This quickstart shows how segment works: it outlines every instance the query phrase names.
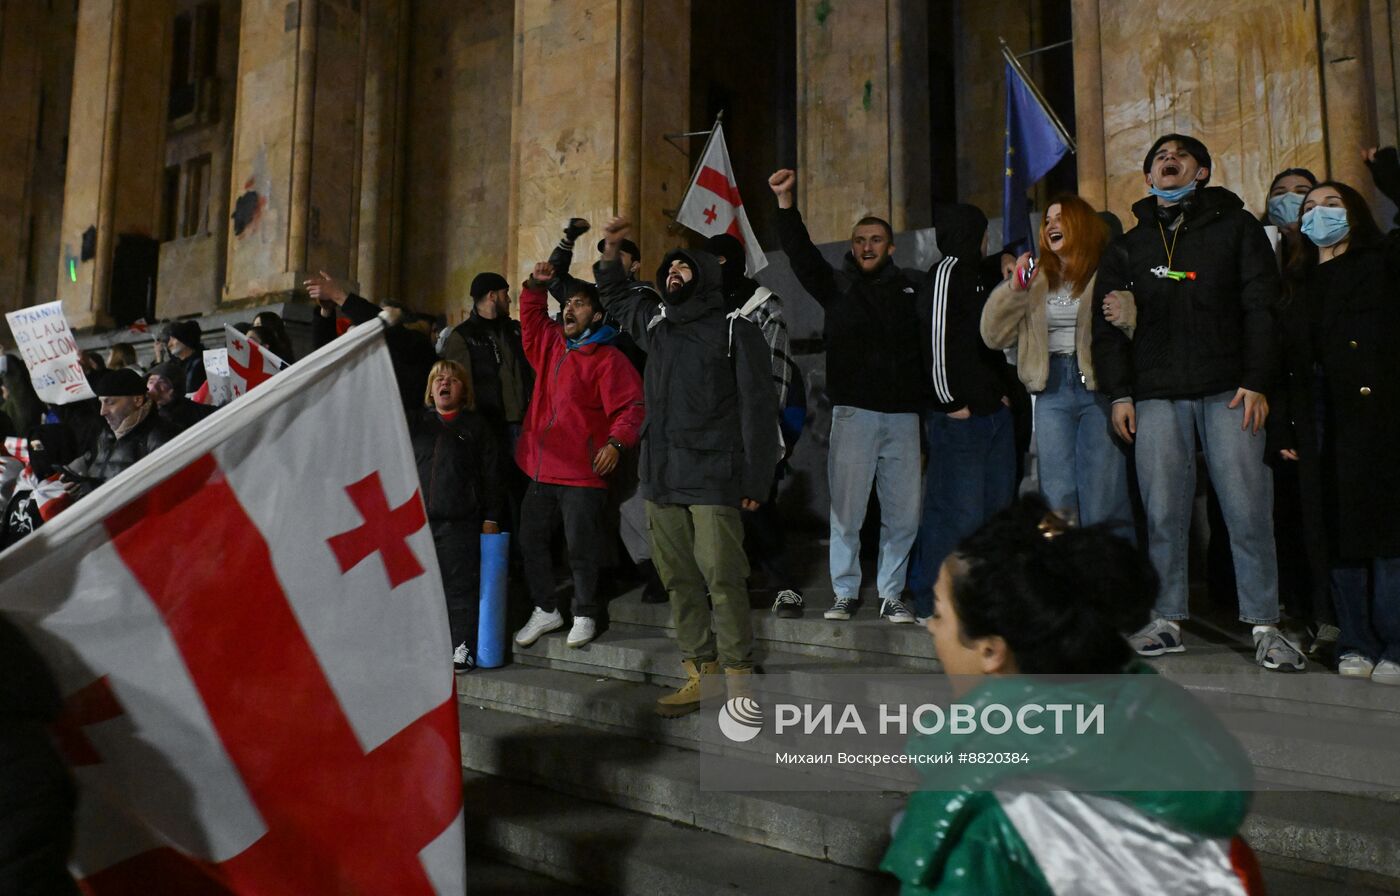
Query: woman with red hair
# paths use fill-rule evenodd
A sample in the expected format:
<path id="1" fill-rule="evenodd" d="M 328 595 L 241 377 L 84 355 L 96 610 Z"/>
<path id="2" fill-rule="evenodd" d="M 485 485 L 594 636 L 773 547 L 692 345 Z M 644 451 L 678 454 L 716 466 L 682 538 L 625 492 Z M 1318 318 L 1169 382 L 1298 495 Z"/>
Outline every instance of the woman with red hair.
<path id="1" fill-rule="evenodd" d="M 995 289 L 985 305 L 981 321 L 981 337 L 990 348 L 1012 350 L 1020 379 L 1035 398 L 1034 419 L 1038 476 L 1042 495 L 1053 509 L 1082 525 L 1113 522 L 1124 536 L 1133 537 L 1125 449 L 1112 438 L 1110 401 L 1097 392 L 1092 356 L 1091 308 L 1095 274 L 1110 237 L 1106 224 L 1084 200 L 1071 194 L 1057 198 L 1047 208 L 1039 234 L 1039 266 L 1024 254 L 1011 277 Z M 1122 302 L 1113 322 L 1131 332 L 1133 302 Z"/>

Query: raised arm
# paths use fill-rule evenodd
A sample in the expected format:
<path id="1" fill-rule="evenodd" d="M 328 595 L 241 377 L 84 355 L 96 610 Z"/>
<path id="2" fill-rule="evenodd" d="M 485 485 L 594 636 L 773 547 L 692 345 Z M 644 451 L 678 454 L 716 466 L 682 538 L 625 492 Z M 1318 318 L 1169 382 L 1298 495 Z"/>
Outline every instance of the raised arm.
<path id="1" fill-rule="evenodd" d="M 557 338 L 558 325 L 548 318 L 546 287 L 554 278 L 555 272 L 549 262 L 537 262 L 520 295 L 520 317 L 523 349 L 527 360 L 534 369 L 539 370 L 546 355 L 548 338 Z"/>
<path id="2" fill-rule="evenodd" d="M 604 226 L 604 249 L 601 260 L 594 267 L 596 281 L 605 310 L 636 343 L 645 353 L 650 351 L 650 333 L 648 326 L 659 310 L 660 296 L 648 290 L 637 288 L 626 280 L 626 274 L 618 257 L 620 243 L 630 233 L 630 222 L 624 217 L 615 217 Z"/>
<path id="3" fill-rule="evenodd" d="M 563 236 L 551 253 L 548 260 L 553 269 L 553 278 L 548 283 L 548 292 L 563 304 L 576 290 L 573 285 L 578 281 L 569 274 L 577 239 L 588 232 L 591 226 L 586 219 L 574 217 L 570 219 L 564 229 Z"/>
<path id="4" fill-rule="evenodd" d="M 839 289 L 834 272 L 813 243 L 795 203 L 794 192 L 796 181 L 795 171 L 782 168 L 769 177 L 769 184 L 777 199 L 779 210 L 777 218 L 781 247 L 787 256 L 794 273 L 805 290 L 824 307 L 839 296 Z"/>

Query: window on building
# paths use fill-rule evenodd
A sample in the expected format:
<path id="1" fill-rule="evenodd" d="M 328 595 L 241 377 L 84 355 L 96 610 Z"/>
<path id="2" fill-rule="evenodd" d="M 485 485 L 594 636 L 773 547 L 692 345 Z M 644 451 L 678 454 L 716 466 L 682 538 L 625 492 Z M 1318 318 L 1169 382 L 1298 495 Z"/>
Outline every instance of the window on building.
<path id="1" fill-rule="evenodd" d="M 183 223 L 180 236 L 187 237 L 203 234 L 207 231 L 210 193 L 211 155 L 205 154 L 187 162 L 185 168 L 185 198 Z"/>
<path id="2" fill-rule="evenodd" d="M 217 2 L 206 2 L 177 14 L 174 18 L 168 106 L 168 120 L 173 123 L 205 123 L 213 120 L 219 34 L 219 11 Z"/>
<path id="3" fill-rule="evenodd" d="M 179 211 L 180 166 L 167 166 L 163 172 L 160 229 L 160 238 L 163 243 L 173 240 L 177 237 L 180 220 Z"/>

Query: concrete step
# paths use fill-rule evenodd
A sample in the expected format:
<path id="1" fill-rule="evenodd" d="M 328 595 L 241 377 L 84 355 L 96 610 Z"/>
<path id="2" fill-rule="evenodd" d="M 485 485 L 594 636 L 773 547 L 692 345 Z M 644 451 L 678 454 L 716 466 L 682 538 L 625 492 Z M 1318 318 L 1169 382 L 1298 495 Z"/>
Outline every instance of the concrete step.
<path id="1" fill-rule="evenodd" d="M 822 780 L 793 770 L 764 770 L 774 783 L 774 792 L 734 793 L 705 788 L 699 781 L 702 765 L 710 781 L 724 780 L 724 763 L 751 763 L 757 755 L 737 745 L 717 746 L 711 714 L 704 711 L 676 720 L 659 720 L 651 710 L 658 688 L 548 669 L 520 667 L 461 677 L 464 762 L 469 768 L 523 780 L 812 857 L 873 870 L 886 841 L 889 821 L 902 797 L 891 792 L 811 792 Z M 1310 862 L 1328 868 L 1333 882 L 1400 889 L 1400 804 L 1394 796 L 1301 791 L 1259 793 L 1245 834 L 1261 853 L 1279 861 Z"/>
<path id="2" fill-rule="evenodd" d="M 887 844 L 889 819 L 903 806 L 904 794 L 888 792 L 811 792 L 812 777 L 793 770 L 763 768 L 762 772 L 771 792 L 728 792 L 706 787 L 705 781 L 725 780 L 726 772 L 751 763 L 566 724 L 542 721 L 493 710 L 463 706 L 461 716 L 461 748 L 465 768 L 539 786 L 715 832 L 803 856 L 874 871 Z"/>
<path id="3" fill-rule="evenodd" d="M 850 621 L 827 621 L 821 615 L 830 605 L 807 606 L 801 619 L 779 619 L 767 608 L 752 610 L 753 631 L 757 643 L 782 652 L 849 662 L 855 664 L 906 668 L 918 671 L 942 671 L 933 651 L 931 639 L 926 629 L 919 624 L 893 624 L 879 617 L 877 600 L 864 602 Z M 669 604 L 642 604 L 634 594 L 628 594 L 608 604 L 608 615 L 614 623 L 648 627 L 673 637 Z"/>
<path id="4" fill-rule="evenodd" d="M 586 891 L 532 872 L 524 870 L 503 862 L 488 859 L 476 854 L 468 853 L 466 867 L 468 892 L 473 896 L 584 896 Z M 470 850 L 476 844 L 469 844 Z"/>
<path id="5" fill-rule="evenodd" d="M 715 896 L 770 896 L 775 893 L 840 893 L 855 896 L 881 896 L 898 891 L 893 878 L 748 843 L 735 838 L 499 778 L 469 772 L 463 775 L 467 838 L 483 854 L 590 891 L 621 896 Z"/>
<path id="6" fill-rule="evenodd" d="M 1263 671 L 1252 665 L 1220 666 L 1230 659 L 1201 651 L 1191 663 L 1162 663 L 1163 674 L 1195 692 L 1211 706 L 1229 708 L 1232 719 L 1249 720 L 1250 730 L 1239 733 L 1255 764 L 1287 783 L 1343 789 L 1395 789 L 1400 786 L 1400 757 L 1381 739 L 1354 738 L 1348 743 L 1338 743 L 1338 733 L 1355 724 L 1400 728 L 1400 701 L 1388 700 L 1395 694 L 1382 686 L 1346 681 L 1334 675 L 1286 675 Z M 676 687 L 685 680 L 675 644 L 655 626 L 615 622 L 597 640 L 581 648 L 568 648 L 562 632 L 545 636 L 529 648 L 516 649 L 516 663 L 612 679 Z M 786 642 L 769 642 L 755 653 L 767 674 L 787 676 L 785 682 L 797 696 L 832 696 L 833 675 L 842 675 L 841 688 L 858 690 L 862 698 L 878 703 L 916 705 L 926 699 L 927 680 L 917 670 L 895 665 L 879 666 L 775 649 Z M 877 622 L 874 637 L 893 638 L 887 630 L 907 627 Z M 1222 672 L 1204 672 L 1200 669 L 1227 668 Z"/>

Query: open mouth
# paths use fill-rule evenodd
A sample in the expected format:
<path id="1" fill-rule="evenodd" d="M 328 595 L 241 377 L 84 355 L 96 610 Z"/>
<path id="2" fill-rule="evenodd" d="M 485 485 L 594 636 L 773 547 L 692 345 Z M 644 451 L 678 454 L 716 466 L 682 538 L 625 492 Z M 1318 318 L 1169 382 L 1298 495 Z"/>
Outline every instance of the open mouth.
<path id="1" fill-rule="evenodd" d="M 1058 230 L 1052 230 L 1048 232 L 1047 236 L 1049 243 L 1053 245 L 1063 240 L 1063 232 Z"/>
<path id="2" fill-rule="evenodd" d="M 1161 175 L 1165 177 L 1172 177 L 1180 174 L 1182 170 L 1181 166 L 1175 162 L 1165 162 L 1161 169 Z"/>

